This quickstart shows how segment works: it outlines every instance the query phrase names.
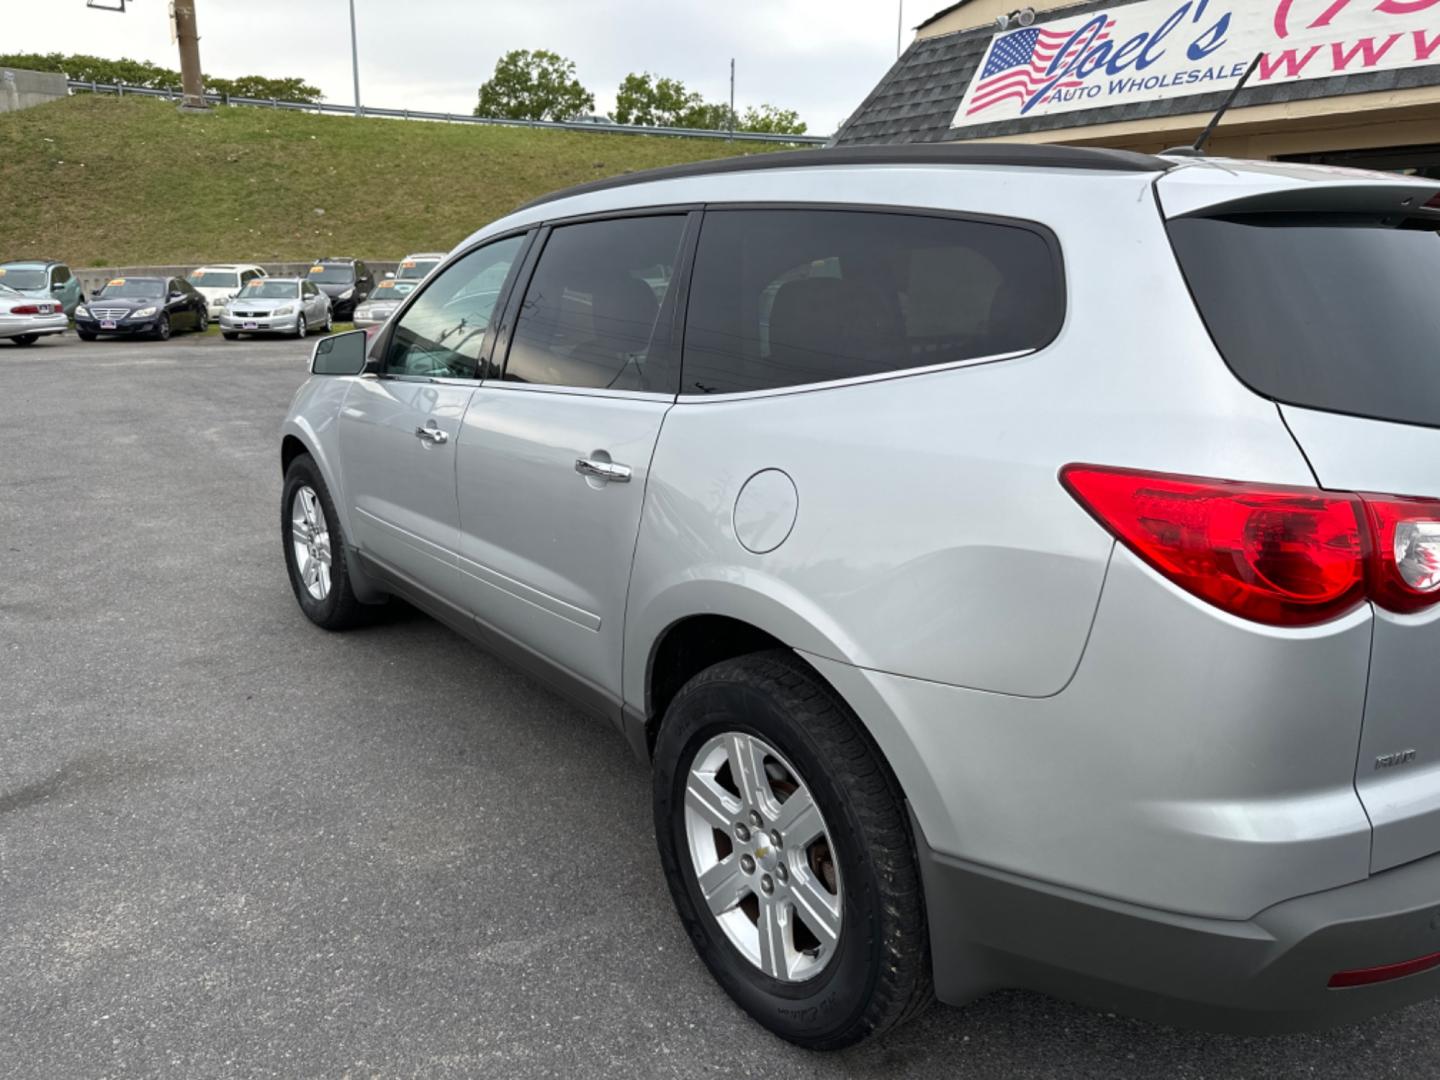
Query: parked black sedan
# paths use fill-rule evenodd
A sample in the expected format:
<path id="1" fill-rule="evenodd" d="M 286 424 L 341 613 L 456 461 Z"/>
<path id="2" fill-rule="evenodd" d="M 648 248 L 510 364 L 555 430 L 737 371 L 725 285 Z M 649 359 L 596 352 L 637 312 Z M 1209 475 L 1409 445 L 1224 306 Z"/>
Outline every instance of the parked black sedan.
<path id="1" fill-rule="evenodd" d="M 316 261 L 309 270 L 308 279 L 331 298 L 333 315 L 336 321 L 349 322 L 353 317 L 355 308 L 369 297 L 375 287 L 375 278 L 372 270 L 361 260 L 349 258 L 330 258 Z"/>
<path id="2" fill-rule="evenodd" d="M 173 331 L 187 330 L 206 331 L 210 321 L 207 303 L 203 296 L 181 277 L 129 277 L 112 279 L 75 310 L 76 331 L 81 340 L 92 341 L 102 335 L 128 336 L 145 335 L 167 341 Z"/>

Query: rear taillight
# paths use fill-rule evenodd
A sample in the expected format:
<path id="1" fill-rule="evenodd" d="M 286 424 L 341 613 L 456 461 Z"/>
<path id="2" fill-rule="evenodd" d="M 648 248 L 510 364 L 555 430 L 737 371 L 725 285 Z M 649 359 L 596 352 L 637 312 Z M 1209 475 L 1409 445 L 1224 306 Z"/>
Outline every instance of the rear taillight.
<path id="1" fill-rule="evenodd" d="M 1235 615 L 1269 625 L 1300 626 L 1321 622 L 1348 611 L 1367 598 L 1390 610 L 1410 613 L 1440 600 L 1440 503 L 1427 501 L 1170 475 L 1073 464 L 1060 472 L 1063 485 L 1103 526 L 1158 571 L 1187 591 Z"/>
<path id="2" fill-rule="evenodd" d="M 40 308 L 36 305 L 30 304 L 16 306 L 10 309 L 11 315 L 36 315 L 40 314 Z"/>
<path id="3" fill-rule="evenodd" d="M 1412 612 L 1440 601 L 1440 502 L 1367 495 L 1363 498 L 1373 539 L 1373 555 L 1370 592 L 1376 603 L 1392 611 Z"/>

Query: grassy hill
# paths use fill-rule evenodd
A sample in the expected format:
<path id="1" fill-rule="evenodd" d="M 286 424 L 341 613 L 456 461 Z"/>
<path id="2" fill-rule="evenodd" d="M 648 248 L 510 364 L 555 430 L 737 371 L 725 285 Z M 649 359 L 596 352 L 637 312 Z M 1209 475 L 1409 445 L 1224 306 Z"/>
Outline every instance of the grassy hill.
<path id="1" fill-rule="evenodd" d="M 76 267 L 242 260 L 298 260 L 330 255 L 394 258 L 415 250 L 448 249 L 478 227 L 540 194 L 565 185 L 649 167 L 775 149 L 763 144 L 320 116 L 241 107 L 218 109 L 210 116 L 182 116 L 168 102 L 83 96 L 0 116 L 0 188 L 7 196 L 0 218 L 0 260 L 40 256 L 64 259 Z"/>

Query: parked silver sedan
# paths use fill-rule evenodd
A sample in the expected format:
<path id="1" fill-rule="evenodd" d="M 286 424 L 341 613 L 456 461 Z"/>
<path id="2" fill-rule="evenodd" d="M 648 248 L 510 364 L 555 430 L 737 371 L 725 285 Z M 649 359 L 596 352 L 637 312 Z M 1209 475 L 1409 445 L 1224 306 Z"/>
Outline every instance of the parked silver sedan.
<path id="1" fill-rule="evenodd" d="M 236 340 L 243 334 L 279 334 L 303 338 L 314 329 L 321 329 L 328 334 L 334 326 L 331 299 L 310 281 L 298 278 L 269 277 L 253 280 L 220 310 L 220 324 L 225 340 Z"/>
<path id="2" fill-rule="evenodd" d="M 405 297 L 415 290 L 421 282 L 409 280 L 388 279 L 378 283 L 375 292 L 363 303 L 357 307 L 354 316 L 354 325 L 359 328 L 381 325 L 400 307 Z"/>
<path id="3" fill-rule="evenodd" d="M 9 340 L 20 346 L 31 346 L 42 336 L 62 333 L 68 328 L 69 322 L 60 300 L 36 299 L 0 284 L 0 340 Z"/>

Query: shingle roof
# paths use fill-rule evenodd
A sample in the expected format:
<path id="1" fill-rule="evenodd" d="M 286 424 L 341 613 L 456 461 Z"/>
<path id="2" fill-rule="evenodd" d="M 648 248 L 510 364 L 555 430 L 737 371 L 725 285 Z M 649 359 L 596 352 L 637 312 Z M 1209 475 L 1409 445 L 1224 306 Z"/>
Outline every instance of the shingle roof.
<path id="1" fill-rule="evenodd" d="M 1222 102 L 1228 90 L 1181 97 L 1165 98 L 1055 115 L 1018 118 L 951 130 L 950 124 L 974 72 L 984 56 L 995 30 L 991 25 L 914 41 L 837 133 L 834 145 L 955 141 L 1165 116 L 1213 112 Z M 1239 107 L 1440 84 L 1440 64 L 1257 86 L 1246 86 L 1235 103 Z M 1125 6 L 1112 0 L 1089 0 L 1041 14 L 1035 25 L 1100 9 Z"/>

